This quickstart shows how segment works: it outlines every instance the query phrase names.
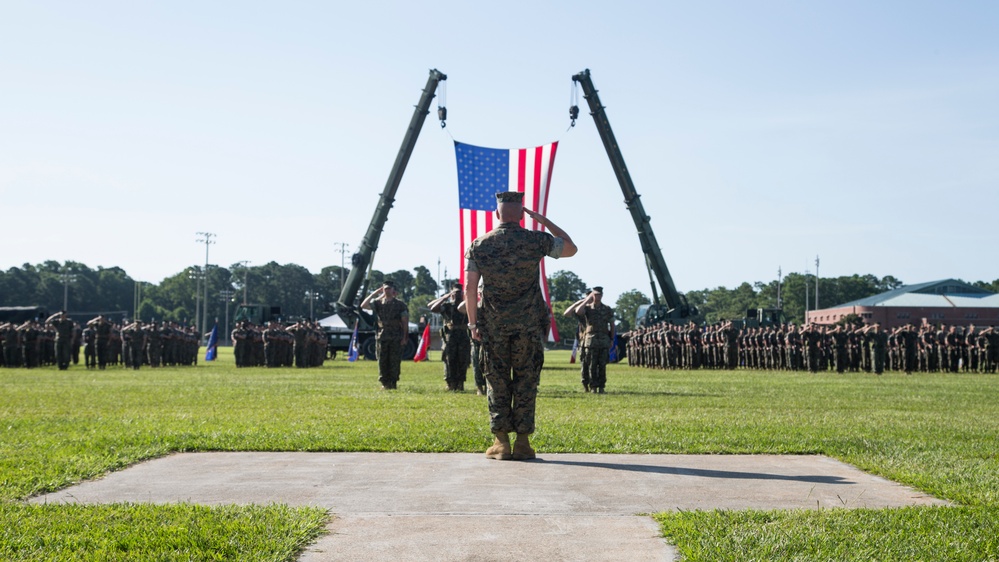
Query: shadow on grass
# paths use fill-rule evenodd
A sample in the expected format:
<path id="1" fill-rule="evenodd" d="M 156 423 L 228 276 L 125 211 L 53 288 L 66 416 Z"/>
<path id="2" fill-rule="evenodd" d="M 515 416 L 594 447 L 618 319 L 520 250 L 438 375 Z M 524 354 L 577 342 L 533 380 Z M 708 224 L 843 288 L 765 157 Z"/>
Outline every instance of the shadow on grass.
<path id="1" fill-rule="evenodd" d="M 539 458 L 532 462 L 541 462 L 546 464 L 576 466 L 617 470 L 711 478 L 732 479 L 775 480 L 783 480 L 827 484 L 838 484 L 845 485 L 854 484 L 855 482 L 836 476 L 810 475 L 788 475 L 703 469 L 660 466 L 626 464 L 580 461 L 546 460 Z"/>

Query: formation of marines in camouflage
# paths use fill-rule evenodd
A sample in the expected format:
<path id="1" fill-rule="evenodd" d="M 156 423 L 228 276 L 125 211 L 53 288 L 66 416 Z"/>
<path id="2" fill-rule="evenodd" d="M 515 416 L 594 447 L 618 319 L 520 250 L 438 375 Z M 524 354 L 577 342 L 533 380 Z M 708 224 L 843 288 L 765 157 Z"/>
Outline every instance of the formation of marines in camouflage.
<path id="1" fill-rule="evenodd" d="M 32 368 L 56 365 L 62 371 L 79 364 L 82 351 L 86 369 L 104 369 L 109 365 L 137 369 L 143 366 L 158 367 L 162 365 L 193 365 L 197 364 L 198 334 L 193 327 L 185 328 L 175 323 L 149 323 L 135 322 L 124 326 L 100 315 L 89 321 L 83 326 L 69 318 L 63 311 L 53 315 L 44 321 L 32 320 L 19 324 L 11 323 L 0 324 L 0 340 L 3 346 L 3 366 Z"/>
<path id="2" fill-rule="evenodd" d="M 994 327 L 984 328 L 924 324 L 918 329 L 910 324 L 888 331 L 882 330 L 879 324 L 860 327 L 808 325 L 800 328 L 795 325 L 741 328 L 725 321 L 702 328 L 692 323 L 684 326 L 665 324 L 637 329 L 628 333 L 627 354 L 630 365 L 667 369 L 750 369 L 802 371 L 871 372 L 881 375 L 884 371 L 915 372 L 952 372 L 995 373 L 999 362 L 999 332 Z"/>
<path id="3" fill-rule="evenodd" d="M 231 333 L 234 360 L 237 368 L 250 367 L 289 367 L 294 366 L 300 368 L 319 367 L 323 365 L 327 356 L 328 340 L 322 328 L 315 321 L 303 320 L 289 326 L 285 326 L 277 321 L 264 326 L 254 324 L 248 321 L 241 321 Z"/>

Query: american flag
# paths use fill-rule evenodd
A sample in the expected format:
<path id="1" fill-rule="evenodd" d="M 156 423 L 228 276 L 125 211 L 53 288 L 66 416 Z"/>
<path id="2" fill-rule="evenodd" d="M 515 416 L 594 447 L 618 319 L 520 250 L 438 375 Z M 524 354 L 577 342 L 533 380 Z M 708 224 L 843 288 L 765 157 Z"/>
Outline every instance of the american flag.
<path id="1" fill-rule="evenodd" d="M 524 192 L 524 203 L 527 208 L 543 215 L 547 214 L 547 207 L 550 181 L 558 142 L 527 149 L 499 149 L 480 147 L 455 141 L 455 146 L 458 172 L 460 241 L 460 280 L 463 287 L 465 280 L 465 249 L 478 237 L 492 230 L 494 225 L 496 205 L 496 193 L 504 191 Z M 547 283 L 543 258 L 540 265 L 540 286 L 550 311 L 550 294 Z M 542 226 L 526 215 L 521 226 L 533 230 L 544 230 Z M 553 317 L 551 323 L 551 339 L 559 340 Z"/>

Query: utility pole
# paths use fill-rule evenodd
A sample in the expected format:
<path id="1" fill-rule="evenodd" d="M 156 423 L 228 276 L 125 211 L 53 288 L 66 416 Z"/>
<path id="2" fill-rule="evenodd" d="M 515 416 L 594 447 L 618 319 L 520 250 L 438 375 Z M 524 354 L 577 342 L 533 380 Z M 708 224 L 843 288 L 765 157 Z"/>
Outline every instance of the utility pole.
<path id="1" fill-rule="evenodd" d="M 437 261 L 438 277 L 437 275 L 438 290 L 435 296 L 439 297 L 443 288 L 442 284 L 441 271 L 441 261 L 439 256 Z"/>
<path id="2" fill-rule="evenodd" d="M 818 254 L 815 260 L 816 271 L 815 290 L 815 305 L 814 309 L 819 311 L 819 263 L 820 263 Z"/>
<path id="3" fill-rule="evenodd" d="M 204 306 L 202 312 L 202 321 L 199 333 L 203 336 L 207 325 L 208 281 L 207 277 L 209 265 L 209 249 L 210 245 L 216 243 L 211 239 L 217 236 L 213 233 L 207 232 L 197 232 L 196 234 L 201 237 L 197 241 L 205 244 L 206 251 L 206 255 L 204 273 L 204 285 L 203 289 L 204 293 Z"/>

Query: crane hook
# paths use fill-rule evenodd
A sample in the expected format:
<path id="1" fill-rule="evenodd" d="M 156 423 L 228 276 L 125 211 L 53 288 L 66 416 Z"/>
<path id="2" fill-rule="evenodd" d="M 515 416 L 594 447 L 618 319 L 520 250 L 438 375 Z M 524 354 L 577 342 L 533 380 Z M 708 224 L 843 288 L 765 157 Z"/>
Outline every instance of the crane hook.
<path id="1" fill-rule="evenodd" d="M 446 128 L 447 111 L 446 107 L 442 106 L 438 106 L 438 115 L 440 122 L 441 128 Z"/>
<path id="2" fill-rule="evenodd" d="M 576 105 L 571 106 L 569 111 L 570 115 L 571 123 L 570 127 L 574 127 L 579 114 L 579 107 Z"/>

